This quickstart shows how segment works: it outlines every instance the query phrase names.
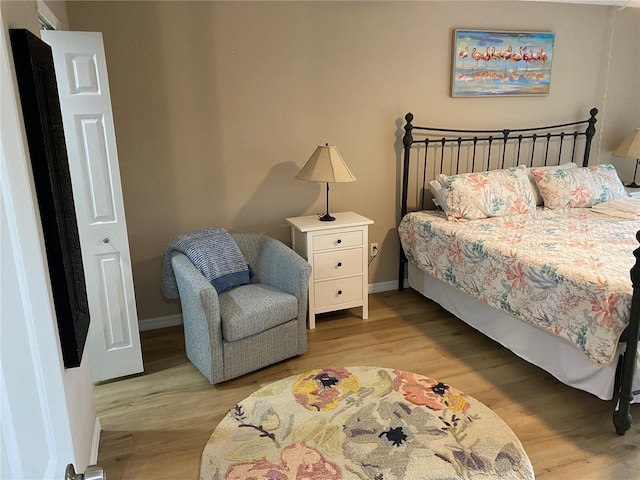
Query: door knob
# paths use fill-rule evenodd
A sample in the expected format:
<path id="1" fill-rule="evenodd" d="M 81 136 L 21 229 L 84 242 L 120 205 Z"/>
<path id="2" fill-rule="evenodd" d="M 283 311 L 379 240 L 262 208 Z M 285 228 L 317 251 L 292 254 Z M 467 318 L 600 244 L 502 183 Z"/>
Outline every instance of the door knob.
<path id="1" fill-rule="evenodd" d="M 103 240 L 103 244 L 104 243 L 106 244 L 110 242 L 110 239 L 107 237 L 106 236 Z"/>

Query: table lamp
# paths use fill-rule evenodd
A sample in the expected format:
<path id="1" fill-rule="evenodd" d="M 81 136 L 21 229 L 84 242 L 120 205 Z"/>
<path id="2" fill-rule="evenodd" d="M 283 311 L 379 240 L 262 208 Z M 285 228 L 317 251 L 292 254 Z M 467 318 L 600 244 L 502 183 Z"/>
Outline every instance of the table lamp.
<path id="1" fill-rule="evenodd" d="M 327 144 L 324 146 L 318 146 L 312 155 L 300 171 L 295 178 L 298 179 L 317 182 L 326 182 L 326 213 L 318 218 L 321 221 L 334 221 L 336 218 L 329 214 L 329 183 L 353 182 L 357 180 L 352 174 L 335 146 L 331 146 Z"/>
<path id="2" fill-rule="evenodd" d="M 640 188 L 640 185 L 636 184 L 636 177 L 639 161 L 640 163 L 640 128 L 636 128 L 611 155 L 627 158 L 634 158 L 636 161 L 633 181 L 625 186 L 632 188 Z"/>

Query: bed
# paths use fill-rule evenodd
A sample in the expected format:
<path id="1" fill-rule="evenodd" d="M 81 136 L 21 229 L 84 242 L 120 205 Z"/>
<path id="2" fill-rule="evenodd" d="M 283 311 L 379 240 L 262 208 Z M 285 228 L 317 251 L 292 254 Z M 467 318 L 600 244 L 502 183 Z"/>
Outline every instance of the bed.
<path id="1" fill-rule="evenodd" d="M 399 288 L 408 285 L 495 341 L 569 385 L 606 400 L 615 399 L 613 421 L 617 434 L 622 435 L 632 426 L 630 403 L 640 403 L 640 357 L 638 350 L 640 315 L 640 219 L 612 165 L 589 164 L 591 146 L 596 130 L 597 109 L 592 108 L 587 119 L 543 127 L 490 130 L 463 130 L 415 126 L 411 112 L 405 116 L 402 168 L 400 239 Z"/>

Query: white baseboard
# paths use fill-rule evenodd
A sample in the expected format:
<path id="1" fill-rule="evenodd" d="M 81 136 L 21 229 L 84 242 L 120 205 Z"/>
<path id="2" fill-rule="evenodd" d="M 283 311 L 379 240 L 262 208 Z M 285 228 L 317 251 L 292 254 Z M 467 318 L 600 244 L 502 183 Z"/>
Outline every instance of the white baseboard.
<path id="1" fill-rule="evenodd" d="M 167 316 L 151 318 L 139 320 L 139 331 L 145 331 L 152 330 L 174 326 L 181 325 L 183 322 L 181 313 Z M 398 282 L 395 280 L 392 281 L 382 282 L 367 285 L 369 294 L 395 290 L 398 288 Z M 406 279 L 405 280 L 405 287 L 408 286 Z"/>
<path id="2" fill-rule="evenodd" d="M 101 425 L 99 420 L 96 416 L 94 427 L 92 439 L 92 443 L 90 453 L 90 459 L 89 464 L 97 464 L 98 460 L 99 445 L 100 441 Z"/>
<path id="3" fill-rule="evenodd" d="M 152 330 L 174 326 L 181 325 L 183 322 L 181 314 L 172 315 L 139 320 L 139 330 L 142 331 Z"/>
<path id="4" fill-rule="evenodd" d="M 368 285 L 368 292 L 369 294 L 395 290 L 399 289 L 398 288 L 398 284 L 397 280 L 392 280 L 394 281 L 381 282 Z"/>

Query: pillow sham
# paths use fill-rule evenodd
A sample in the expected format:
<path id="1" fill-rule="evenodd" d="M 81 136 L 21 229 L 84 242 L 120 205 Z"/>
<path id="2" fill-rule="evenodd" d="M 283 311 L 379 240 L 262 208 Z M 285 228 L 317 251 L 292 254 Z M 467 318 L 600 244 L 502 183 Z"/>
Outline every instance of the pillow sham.
<path id="1" fill-rule="evenodd" d="M 568 170 L 542 170 L 533 168 L 531 172 L 535 180 L 544 202 L 545 208 L 553 209 L 572 208 L 587 208 L 602 202 L 628 197 L 623 184 L 618 176 L 614 166 L 610 164 L 599 165 Z"/>
<path id="2" fill-rule="evenodd" d="M 578 164 L 572 162 L 564 164 L 552 166 L 530 167 L 528 169 L 528 175 L 534 194 L 537 206 L 543 205 L 543 199 L 537 186 L 534 178 L 531 172 L 532 169 L 543 170 L 556 170 L 560 169 L 564 170 L 578 168 Z"/>
<path id="3" fill-rule="evenodd" d="M 517 214 L 530 214 L 534 212 L 536 207 L 534 194 L 524 166 L 520 166 L 506 169 L 462 174 L 452 176 L 440 175 L 438 180 L 442 186 L 441 206 L 450 220 L 464 219 L 468 220 Z"/>

